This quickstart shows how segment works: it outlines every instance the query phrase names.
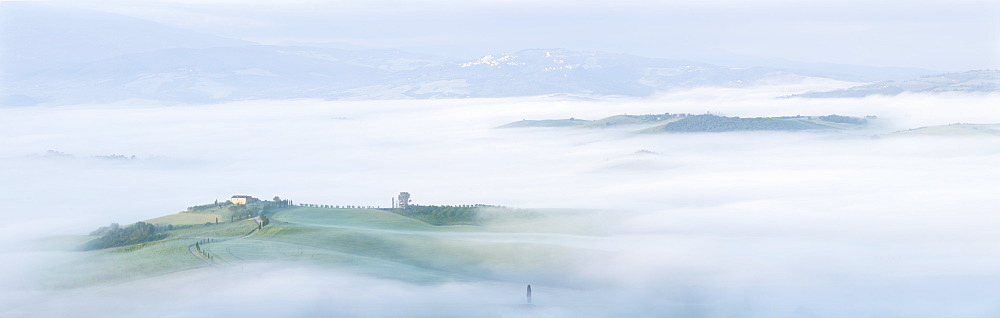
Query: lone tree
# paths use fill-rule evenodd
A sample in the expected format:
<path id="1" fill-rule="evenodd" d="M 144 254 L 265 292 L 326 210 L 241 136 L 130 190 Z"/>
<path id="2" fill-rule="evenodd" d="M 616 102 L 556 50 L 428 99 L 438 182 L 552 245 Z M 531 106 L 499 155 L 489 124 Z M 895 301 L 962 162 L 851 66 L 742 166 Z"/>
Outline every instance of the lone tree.
<path id="1" fill-rule="evenodd" d="M 532 303 L 532 295 L 531 284 L 527 285 L 527 294 L 526 292 L 527 299 L 527 303 L 530 304 Z"/>
<path id="2" fill-rule="evenodd" d="M 286 207 L 290 204 L 289 201 L 290 200 L 282 200 L 279 196 L 275 196 L 273 199 L 273 201 L 276 207 Z"/>
<path id="3" fill-rule="evenodd" d="M 399 208 L 402 209 L 407 209 L 409 208 L 410 198 L 410 194 L 407 192 L 401 192 L 398 196 Z"/>

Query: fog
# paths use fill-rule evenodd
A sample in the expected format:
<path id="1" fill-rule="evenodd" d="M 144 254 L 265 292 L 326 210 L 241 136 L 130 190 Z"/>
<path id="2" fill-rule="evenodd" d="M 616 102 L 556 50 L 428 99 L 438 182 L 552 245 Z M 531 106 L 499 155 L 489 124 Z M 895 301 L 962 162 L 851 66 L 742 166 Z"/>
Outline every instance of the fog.
<path id="1" fill-rule="evenodd" d="M 697 89 L 666 92 L 653 98 L 580 100 L 560 97 L 403 101 L 250 101 L 211 105 L 187 105 L 131 101 L 114 104 L 0 109 L 0 248 L 5 265 L 0 266 L 0 312 L 12 316 L 317 316 L 464 316 L 559 317 L 599 316 L 758 317 L 983 317 L 1000 315 L 998 232 L 1000 137 L 871 137 L 928 125 L 1000 122 L 1000 96 L 948 94 L 843 99 L 777 99 L 773 98 L 837 83 L 806 83 L 796 86 L 767 86 L 750 89 Z M 45 287 L 35 279 L 46 265 L 76 253 L 35 247 L 38 240 L 60 235 L 81 235 L 110 222 L 132 223 L 243 193 L 265 198 L 277 195 L 300 203 L 389 206 L 391 197 L 401 191 L 411 192 L 415 204 L 492 204 L 531 209 L 551 218 L 550 226 L 573 223 L 590 229 L 575 236 L 533 235 L 492 238 L 584 248 L 561 268 L 539 268 L 534 281 L 480 280 L 418 284 L 296 264 L 243 264 L 241 268 L 201 269 L 95 288 L 63 289 Z M 502 124 L 523 119 L 569 118 L 598 119 L 615 114 L 667 113 L 720 113 L 729 116 L 827 115 L 879 116 L 867 130 L 836 132 L 677 134 L 638 135 L 631 130 L 554 128 L 494 129 Z M 536 307 L 522 307 L 525 283 L 534 286 Z M 97 157 L 123 154 L 130 160 Z"/>
<path id="2" fill-rule="evenodd" d="M 0 51 L 4 53 L 0 127 L 0 317 L 126 316 L 133 317 L 330 316 L 459 317 L 1000 317 L 1000 260 L 997 209 L 1000 205 L 1000 138 L 995 136 L 893 135 L 895 131 L 956 123 L 1000 124 L 1000 95 L 951 93 L 820 99 L 778 97 L 871 84 L 837 80 L 901 79 L 938 72 L 997 67 L 997 4 L 990 1 L 847 2 L 739 1 L 610 3 L 553 1 L 292 1 L 278 6 L 259 1 L 182 1 L 54 0 L 4 6 Z M 516 208 L 490 210 L 476 231 L 360 229 L 371 236 L 398 234 L 414 240 L 393 247 L 429 251 L 423 260 L 446 259 L 431 266 L 344 252 L 353 262 L 281 259 L 264 251 L 267 239 L 249 238 L 269 261 L 239 261 L 156 276 L 128 275 L 98 283 L 73 281 L 78 272 L 115 269 L 113 255 L 75 251 L 81 236 L 110 223 L 131 224 L 242 194 L 324 205 L 386 206 L 402 190 L 420 205 L 490 204 Z M 484 99 L 474 96 L 523 96 L 541 94 L 527 89 L 508 95 L 467 95 L 458 83 L 476 83 L 480 72 L 398 73 L 416 82 L 397 82 L 395 74 L 369 86 L 330 88 L 312 81 L 338 78 L 353 82 L 377 70 L 437 63 L 447 65 L 534 48 L 561 48 L 717 63 L 728 88 L 702 87 L 698 79 L 715 73 L 693 73 L 686 85 L 594 71 L 578 78 L 624 76 L 601 85 L 636 84 L 658 93 L 642 98 L 603 96 L 583 79 L 549 96 Z M 636 134 L 637 128 L 495 128 L 521 119 L 598 119 L 614 115 L 666 112 L 750 117 L 809 115 L 878 116 L 864 129 L 838 131 Z M 254 44 L 351 49 L 356 53 L 277 61 L 268 53 L 188 53 L 204 49 Z M 485 87 L 550 78 L 502 72 L 487 76 Z M 314 67 L 337 59 L 366 66 L 353 73 Z M 263 84 L 288 88 L 283 93 L 230 95 L 229 90 L 253 90 Z M 387 100 L 425 91 L 456 99 Z M 252 100 L 292 96 L 342 96 L 341 100 Z M 740 77 L 744 69 L 763 66 L 776 76 Z M 286 69 L 303 70 L 285 81 L 263 76 Z M 368 49 L 391 49 L 453 57 L 455 61 L 412 54 Z M 659 76 L 670 70 L 654 65 L 636 71 Z M 526 284 L 533 286 L 534 306 L 524 305 Z M 228 96 L 223 99 L 184 99 L 205 93 Z M 584 63 L 595 70 L 620 66 Z M 184 104 L 193 101 L 231 101 L 211 104 Z"/>

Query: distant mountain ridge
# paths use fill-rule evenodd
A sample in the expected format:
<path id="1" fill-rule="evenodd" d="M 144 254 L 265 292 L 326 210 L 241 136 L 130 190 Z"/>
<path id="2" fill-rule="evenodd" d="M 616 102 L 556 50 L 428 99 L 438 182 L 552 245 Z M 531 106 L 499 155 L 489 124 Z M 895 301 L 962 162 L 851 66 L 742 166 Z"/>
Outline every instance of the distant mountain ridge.
<path id="1" fill-rule="evenodd" d="M 503 55 L 490 55 L 476 60 L 457 60 L 390 50 L 353 51 L 324 48 L 257 45 L 201 48 L 173 48 L 128 54 L 59 68 L 9 76 L 0 95 L 0 102 L 8 105 L 50 103 L 110 102 L 128 99 L 141 99 L 197 103 L 258 99 L 316 98 L 323 99 L 413 99 L 528 96 L 564 94 L 587 96 L 647 96 L 666 89 L 704 86 L 743 87 L 761 83 L 796 82 L 809 76 L 768 68 L 734 68 L 690 61 L 639 57 L 622 54 L 531 49 Z"/>
<path id="2" fill-rule="evenodd" d="M 389 50 L 350 51 L 323 48 L 247 45 L 241 46 L 202 48 L 174 48 L 129 54 L 60 68 L 12 76 L 2 95 L 20 97 L 26 104 L 52 102 L 56 103 L 107 102 L 126 99 L 146 99 L 197 103 L 252 99 L 318 98 L 324 99 L 443 98 L 532 96 L 549 94 L 647 96 L 664 89 L 679 87 L 710 86 L 740 87 L 766 80 L 796 80 L 804 77 L 792 73 L 760 68 L 738 69 L 687 61 L 645 58 L 621 54 L 578 52 L 559 49 L 549 50 L 532 50 L 462 61 Z"/>
<path id="3" fill-rule="evenodd" d="M 889 81 L 837 90 L 807 93 L 788 96 L 789 97 L 822 98 L 853 98 L 877 95 L 885 95 L 890 96 L 905 93 L 931 93 L 954 92 L 966 92 L 981 93 L 1000 92 L 1000 70 L 976 70 L 966 72 L 929 75 L 914 79 L 895 81 Z"/>
<path id="4" fill-rule="evenodd" d="M 202 48 L 249 45 L 253 42 L 222 37 L 168 26 L 154 22 L 116 14 L 94 11 L 62 8 L 34 2 L 6 2 L 0 2 L 0 46 L 2 50 L 0 57 L 1 74 L 6 77 L 18 77 L 45 70 L 56 70 L 81 64 L 136 53 L 176 48 Z"/>
<path id="5" fill-rule="evenodd" d="M 771 67 L 730 67 L 690 61 L 595 52 L 579 52 L 562 49 L 533 49 L 504 54 L 494 54 L 475 59 L 456 59 L 392 50 L 349 50 L 300 46 L 262 45 L 174 28 L 148 21 L 107 13 L 82 10 L 54 9 L 43 4 L 2 2 L 2 16 L 2 85 L 0 89 L 0 106 L 21 106 L 43 104 L 100 103 L 134 99 L 189 103 L 207 103 L 259 99 L 407 99 L 501 97 L 551 95 L 592 96 L 647 96 L 666 89 L 705 86 L 742 87 L 765 83 L 797 82 L 809 77 L 846 78 L 849 74 Z M 878 69 L 860 67 L 868 74 Z"/>

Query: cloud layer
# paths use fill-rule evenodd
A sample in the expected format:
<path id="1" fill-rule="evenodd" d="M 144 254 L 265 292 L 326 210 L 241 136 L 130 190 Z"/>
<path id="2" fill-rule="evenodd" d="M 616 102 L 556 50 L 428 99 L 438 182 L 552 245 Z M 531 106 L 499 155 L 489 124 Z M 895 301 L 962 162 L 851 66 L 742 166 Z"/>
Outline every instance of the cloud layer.
<path id="1" fill-rule="evenodd" d="M 141 102 L 63 107 L 0 109 L 0 211 L 5 267 L 1 278 L 15 282 L 2 290 L 1 312 L 34 316 L 58 316 L 70 312 L 123 315 L 144 309 L 147 316 L 236 315 L 405 315 L 464 316 L 476 311 L 488 316 L 634 316 L 638 315 L 812 317 L 978 317 L 999 314 L 995 249 L 998 199 L 994 185 L 1000 182 L 1000 140 L 993 138 L 869 138 L 876 133 L 953 122 L 1000 123 L 997 95 L 911 95 L 857 99 L 772 99 L 808 86 L 674 91 L 652 99 L 613 99 L 586 101 L 552 98 L 404 101 L 252 101 L 215 105 L 148 105 Z M 584 244 L 594 251 L 536 289 L 536 309 L 521 308 L 524 285 L 516 280 L 417 285 L 289 264 L 248 264 L 244 271 L 194 271 L 93 290 L 48 290 L 37 287 L 25 273 L 62 253 L 27 249 L 25 240 L 53 235 L 82 234 L 109 222 L 132 223 L 241 193 L 320 204 L 389 205 L 391 195 L 408 190 L 417 204 L 496 204 L 529 208 L 573 208 L 578 212 L 545 211 L 551 219 L 588 225 Z M 572 117 L 594 119 L 614 114 L 719 112 L 731 116 L 826 115 L 880 116 L 871 130 L 839 133 L 753 133 L 634 135 L 625 130 L 541 129 L 493 129 L 516 120 Z M 93 157 L 112 154 L 135 155 L 136 160 L 110 160 Z"/>

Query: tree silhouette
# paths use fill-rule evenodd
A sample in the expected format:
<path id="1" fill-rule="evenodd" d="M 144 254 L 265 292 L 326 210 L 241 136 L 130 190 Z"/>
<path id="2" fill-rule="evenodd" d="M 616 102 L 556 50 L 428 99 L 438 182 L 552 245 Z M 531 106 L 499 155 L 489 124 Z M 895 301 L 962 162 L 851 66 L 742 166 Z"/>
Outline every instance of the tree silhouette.
<path id="1" fill-rule="evenodd" d="M 527 295 L 526 293 L 527 299 L 527 303 L 530 304 L 532 303 L 532 295 L 531 284 L 527 285 Z"/>
<path id="2" fill-rule="evenodd" d="M 407 209 L 409 208 L 410 200 L 410 194 L 407 192 L 401 192 L 398 196 L 399 206 L 399 208 L 403 209 Z"/>

